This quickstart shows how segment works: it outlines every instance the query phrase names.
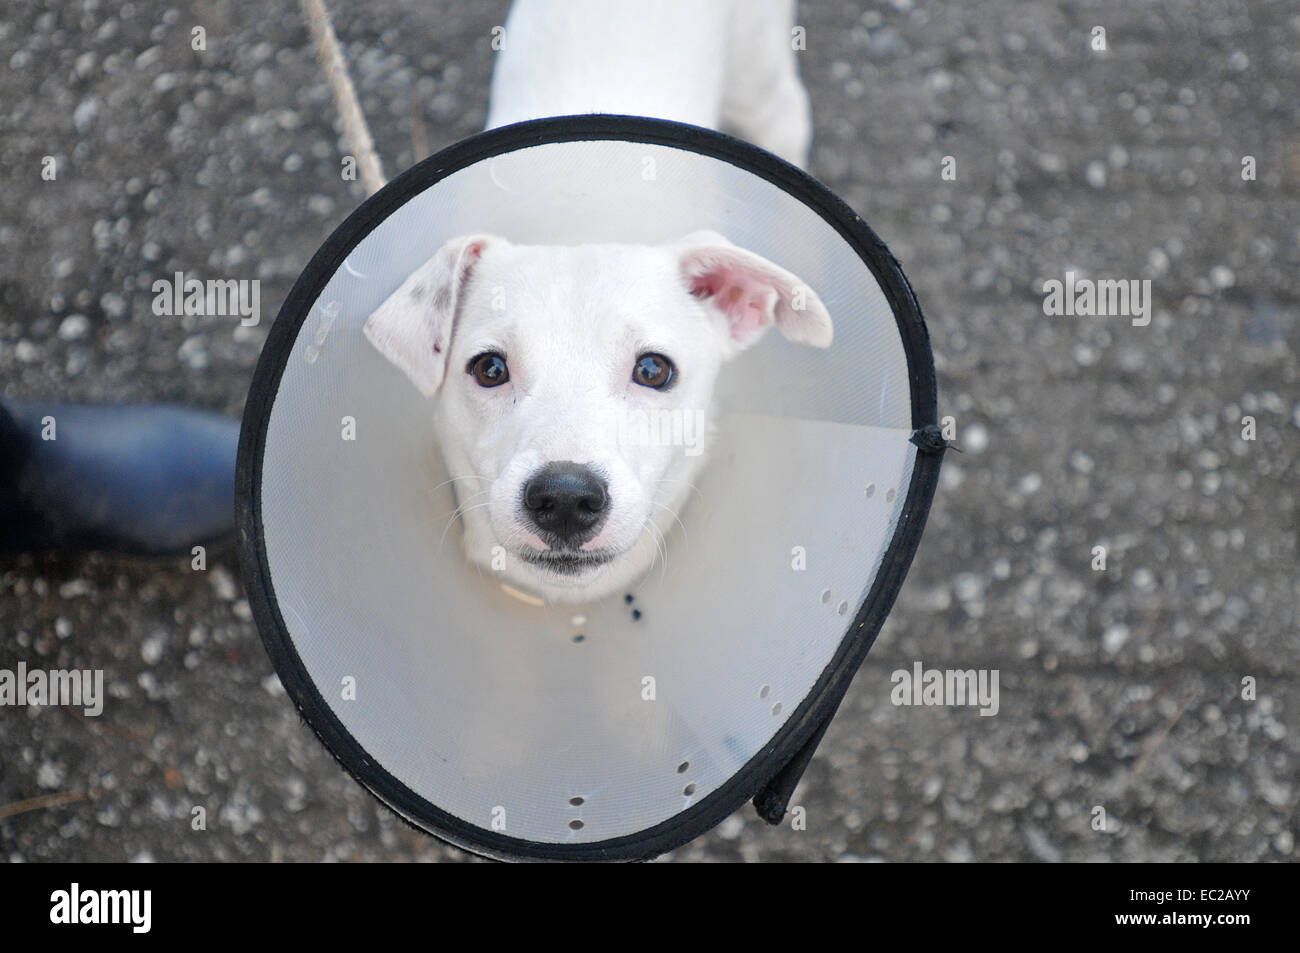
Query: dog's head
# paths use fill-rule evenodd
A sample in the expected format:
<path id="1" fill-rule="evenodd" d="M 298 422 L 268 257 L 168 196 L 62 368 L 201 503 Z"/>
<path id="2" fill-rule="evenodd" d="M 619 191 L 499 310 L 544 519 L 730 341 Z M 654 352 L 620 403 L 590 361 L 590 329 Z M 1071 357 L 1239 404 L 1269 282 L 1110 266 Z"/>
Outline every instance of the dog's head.
<path id="1" fill-rule="evenodd" d="M 825 348 L 832 339 L 832 321 L 818 296 L 789 272 L 709 231 L 663 245 L 522 246 L 488 234 L 453 238 L 405 281 L 367 320 L 363 329 L 372 344 L 433 401 L 436 427 L 450 474 L 455 479 L 470 558 L 555 601 L 594 600 L 625 586 L 649 567 L 705 450 L 714 384 L 720 365 L 775 327 L 789 340 Z"/>

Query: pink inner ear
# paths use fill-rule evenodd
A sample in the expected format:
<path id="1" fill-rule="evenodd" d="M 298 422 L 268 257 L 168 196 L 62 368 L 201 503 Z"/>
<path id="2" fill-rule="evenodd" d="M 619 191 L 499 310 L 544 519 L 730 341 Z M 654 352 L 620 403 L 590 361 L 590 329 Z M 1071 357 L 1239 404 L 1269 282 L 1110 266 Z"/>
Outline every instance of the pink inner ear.
<path id="1" fill-rule="evenodd" d="M 774 290 L 769 280 L 758 279 L 741 268 L 719 266 L 692 279 L 690 290 L 693 296 L 710 299 L 724 313 L 729 325 L 731 338 L 738 342 L 748 341 L 774 322 L 770 313 L 770 301 Z"/>
<path id="2" fill-rule="evenodd" d="M 460 256 L 459 265 L 459 274 L 455 277 L 459 283 L 466 280 L 471 270 L 480 257 L 486 244 L 485 240 L 479 239 L 466 244 Z"/>

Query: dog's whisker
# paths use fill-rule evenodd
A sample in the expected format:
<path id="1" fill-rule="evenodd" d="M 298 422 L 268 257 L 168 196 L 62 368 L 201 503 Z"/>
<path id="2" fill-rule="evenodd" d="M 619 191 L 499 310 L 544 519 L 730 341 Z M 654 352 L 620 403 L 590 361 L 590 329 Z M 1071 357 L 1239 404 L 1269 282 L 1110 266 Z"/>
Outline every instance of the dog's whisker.
<path id="1" fill-rule="evenodd" d="M 457 484 L 461 481 L 475 479 L 488 483 L 492 483 L 492 478 L 475 474 L 466 474 L 468 475 L 455 476 L 423 491 L 426 495 L 431 496 L 435 494 L 444 487 Z M 459 493 L 459 487 L 455 492 Z"/>
<path id="2" fill-rule="evenodd" d="M 453 476 L 449 479 L 431 488 L 428 492 L 433 492 L 443 487 L 461 480 L 476 479 L 491 483 L 493 478 L 475 473 L 468 474 Z"/>
<path id="3" fill-rule="evenodd" d="M 491 495 L 493 489 L 490 488 L 478 491 L 465 497 L 457 507 L 457 511 L 460 511 L 468 504 L 483 497 Z"/>
<path id="4" fill-rule="evenodd" d="M 458 513 L 467 504 L 485 496 L 490 495 L 491 490 L 487 489 L 470 494 L 459 500 L 454 512 Z"/>
<path id="5" fill-rule="evenodd" d="M 445 525 L 439 541 L 439 554 L 441 554 L 446 535 L 452 525 L 464 513 L 466 504 L 480 497 L 492 493 L 490 488 L 478 491 L 469 495 L 454 508 Z M 463 479 L 467 477 L 455 477 L 451 480 L 445 482 L 432 489 L 431 493 L 457 479 Z M 482 479 L 488 478 L 478 477 Z"/>
<path id="6" fill-rule="evenodd" d="M 665 479 L 660 482 L 660 486 L 674 486 L 684 484 L 687 488 L 686 498 L 689 499 L 691 495 L 699 492 L 699 487 L 695 484 L 684 478 L 680 479 Z"/>
<path id="7" fill-rule="evenodd" d="M 440 537 L 438 550 L 440 555 L 445 543 L 445 538 L 450 529 L 459 518 L 463 518 L 469 511 L 491 505 L 489 500 L 482 503 L 477 503 L 472 506 L 468 506 L 464 503 L 457 507 L 448 519 Z M 467 499 L 466 503 L 480 496 L 489 494 L 490 490 L 478 492 Z"/>
<path id="8" fill-rule="evenodd" d="M 672 518 L 681 528 L 684 542 L 689 542 L 689 535 L 683 521 L 680 517 L 678 513 L 666 505 L 658 502 L 652 501 L 652 505 L 657 507 L 667 512 Z"/>
<path id="9" fill-rule="evenodd" d="M 661 576 L 666 573 L 667 563 L 667 546 L 662 533 L 653 520 L 648 519 L 643 522 L 643 527 L 648 530 L 655 545 L 655 555 L 652 559 L 648 569 L 652 569 L 655 561 L 662 561 L 663 567 Z"/>
<path id="10" fill-rule="evenodd" d="M 668 559 L 668 551 L 667 542 L 662 533 L 652 522 L 651 525 L 657 538 L 657 549 L 662 556 L 661 563 L 661 586 L 666 578 Z"/>

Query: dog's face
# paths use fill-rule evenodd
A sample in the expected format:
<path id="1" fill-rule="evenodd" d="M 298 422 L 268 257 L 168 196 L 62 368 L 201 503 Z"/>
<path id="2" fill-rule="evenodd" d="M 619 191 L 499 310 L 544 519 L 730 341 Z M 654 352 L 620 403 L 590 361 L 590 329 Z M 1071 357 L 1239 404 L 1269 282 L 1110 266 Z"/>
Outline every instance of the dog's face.
<path id="1" fill-rule="evenodd" d="M 831 321 L 819 298 L 793 275 L 712 233 L 695 233 L 679 242 L 661 245 L 521 246 L 487 234 L 451 239 L 368 318 L 364 331 L 377 349 L 402 370 L 433 404 L 435 425 L 464 520 L 466 552 L 473 561 L 554 602 L 587 602 L 624 588 L 651 565 L 706 450 L 714 384 L 720 365 L 776 325 L 791 340 L 823 347 L 831 342 Z"/>

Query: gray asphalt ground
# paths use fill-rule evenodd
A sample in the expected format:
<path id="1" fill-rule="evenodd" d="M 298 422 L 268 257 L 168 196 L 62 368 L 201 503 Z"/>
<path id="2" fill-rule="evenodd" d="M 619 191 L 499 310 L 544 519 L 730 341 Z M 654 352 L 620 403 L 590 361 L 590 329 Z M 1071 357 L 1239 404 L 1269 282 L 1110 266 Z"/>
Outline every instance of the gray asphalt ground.
<path id="1" fill-rule="evenodd" d="M 794 798 L 807 812 L 807 831 L 767 828 L 747 807 L 669 860 L 1285 861 L 1295 859 L 1300 754 L 1300 644 L 1296 643 L 1300 323 L 1300 10 L 1288 1 L 804 3 L 807 49 L 800 62 L 817 111 L 812 171 L 870 221 L 903 263 L 927 315 L 939 369 L 941 414 L 954 415 L 965 455 L 949 455 L 928 529 L 900 601 Z M 47 1 L 5 5 L 0 15 L 0 250 L 0 379 L 7 397 L 174 401 L 239 415 L 268 324 L 301 268 L 362 196 L 340 178 L 335 110 L 294 4 Z M 406 827 L 346 776 L 292 711 L 256 635 L 231 553 L 196 574 L 184 562 L 149 564 L 102 557 L 21 557 L 0 562 L 0 665 L 105 669 L 110 703 L 98 720 L 57 708 L 0 708 L 0 806 L 55 793 L 87 796 L 0 819 L 0 857 L 16 860 L 464 860 L 468 856 Z M 331 6 L 388 172 L 419 158 L 482 128 L 493 54 L 488 43 L 506 3 L 333 2 Z M 152 280 L 176 272 L 262 279 L 263 326 L 241 330 L 231 318 L 158 319 L 150 310 Z M 1154 320 L 1044 317 L 1041 284 L 1070 268 L 1092 276 L 1152 280 Z M 1000 670 L 1001 711 L 894 707 L 889 673 L 919 660 L 928 666 Z M 57 181 L 40 180 L 41 156 L 58 157 Z M 192 806 L 206 806 L 208 831 L 190 831 Z M 1106 27 L 1108 51 L 1089 49 L 1092 26 Z M 192 26 L 206 27 L 207 52 L 190 49 Z M 1094 545 L 1109 547 L 1105 572 L 1090 568 Z M 1256 418 L 1257 440 L 1242 440 L 1242 416 Z M 956 180 L 940 179 L 943 156 L 956 158 Z M 1257 178 L 1242 180 L 1242 157 L 1255 157 Z M 1242 699 L 1244 676 L 1257 679 L 1257 698 Z"/>

